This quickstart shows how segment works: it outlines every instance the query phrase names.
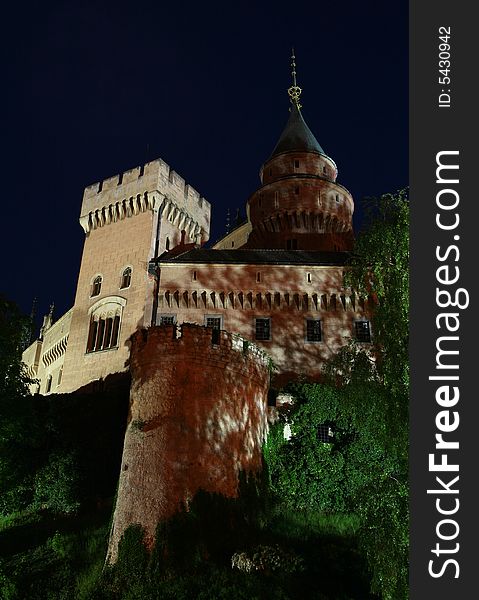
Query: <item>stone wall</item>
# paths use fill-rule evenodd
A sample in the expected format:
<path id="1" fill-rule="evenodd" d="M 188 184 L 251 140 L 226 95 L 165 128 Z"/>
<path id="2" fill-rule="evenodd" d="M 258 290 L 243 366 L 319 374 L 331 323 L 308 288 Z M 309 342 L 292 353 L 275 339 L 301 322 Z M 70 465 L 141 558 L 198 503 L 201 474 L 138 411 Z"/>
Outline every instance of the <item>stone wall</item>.
<path id="1" fill-rule="evenodd" d="M 125 438 L 118 493 L 107 559 L 114 563 L 122 534 L 130 525 L 139 524 L 144 528 L 147 547 L 152 548 L 157 524 L 185 507 L 200 489 L 230 497 L 237 497 L 240 472 L 258 472 L 261 468 L 261 447 L 267 431 L 267 394 L 269 386 L 268 358 L 254 344 L 245 344 L 241 338 L 223 331 L 214 339 L 212 329 L 184 323 L 181 327 L 171 326 L 154 327 L 136 332 L 132 337 L 130 366 L 132 379 L 129 421 Z"/>
<path id="2" fill-rule="evenodd" d="M 164 316 L 174 316 L 177 323 L 187 322 L 205 325 L 205 317 L 221 317 L 221 328 L 236 333 L 252 341 L 267 352 L 279 369 L 275 384 L 282 386 L 288 379 L 302 375 L 315 379 L 320 379 L 322 365 L 355 336 L 355 321 L 369 320 L 373 306 L 370 299 L 358 296 L 343 286 L 343 267 L 337 266 L 302 265 L 264 265 L 162 263 L 161 270 L 157 323 Z M 262 341 L 255 341 L 255 318 L 271 318 L 271 339 Z M 321 319 L 322 340 L 318 342 L 307 342 L 306 329 L 308 319 Z"/>

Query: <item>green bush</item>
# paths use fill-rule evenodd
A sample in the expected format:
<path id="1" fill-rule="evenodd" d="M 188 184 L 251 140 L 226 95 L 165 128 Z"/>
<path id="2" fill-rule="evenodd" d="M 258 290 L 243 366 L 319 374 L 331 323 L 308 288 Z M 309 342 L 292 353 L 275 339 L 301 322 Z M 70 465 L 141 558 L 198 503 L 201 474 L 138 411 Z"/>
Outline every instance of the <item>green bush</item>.
<path id="1" fill-rule="evenodd" d="M 77 512 L 80 506 L 79 495 L 79 486 L 77 462 L 74 454 L 63 454 L 59 452 L 53 452 L 50 456 L 48 462 L 44 467 L 40 469 L 35 478 L 34 487 L 34 491 L 33 506 L 38 509 L 46 509 L 52 512 L 57 513 L 69 514 Z"/>

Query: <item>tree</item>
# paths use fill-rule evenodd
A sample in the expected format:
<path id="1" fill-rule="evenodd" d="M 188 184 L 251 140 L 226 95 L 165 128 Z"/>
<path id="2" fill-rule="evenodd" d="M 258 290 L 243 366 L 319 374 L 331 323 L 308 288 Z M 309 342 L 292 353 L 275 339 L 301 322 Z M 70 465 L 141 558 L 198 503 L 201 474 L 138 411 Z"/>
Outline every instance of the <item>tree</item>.
<path id="1" fill-rule="evenodd" d="M 338 352 L 324 369 L 325 384 L 297 384 L 291 389 L 298 403 L 290 418 L 293 437 L 289 443 L 283 439 L 281 423 L 270 435 L 264 451 L 273 490 L 290 508 L 332 512 L 353 511 L 362 519 L 358 535 L 360 546 L 368 561 L 372 574 L 372 592 L 381 593 L 384 600 L 403 600 L 407 597 L 408 517 L 408 400 L 409 376 L 408 353 L 408 312 L 409 308 L 408 271 L 409 245 L 407 192 L 402 191 L 367 201 L 366 226 L 358 238 L 350 267 L 345 276 L 345 284 L 361 294 L 372 296 L 376 302 L 372 320 L 373 343 L 371 350 L 366 351 L 353 341 Z M 318 437 L 318 426 L 331 423 L 334 433 L 331 443 L 325 443 Z"/>
<path id="2" fill-rule="evenodd" d="M 387 194 L 378 198 L 370 198 L 365 201 L 365 215 L 366 227 L 357 238 L 353 257 L 345 276 L 345 284 L 361 293 L 372 294 L 376 301 L 376 305 L 372 318 L 374 350 L 376 357 L 377 371 L 385 386 L 396 395 L 403 396 L 408 394 L 409 382 L 408 344 L 409 284 L 409 203 L 407 190 L 402 190 L 394 194 Z"/>
<path id="3" fill-rule="evenodd" d="M 22 508 L 30 502 L 33 486 L 32 460 L 35 461 L 35 449 L 39 439 L 36 422 L 33 418 L 33 403 L 29 391 L 29 385 L 33 382 L 27 375 L 21 359 L 25 340 L 31 328 L 30 319 L 22 314 L 16 305 L 0 295 L 0 491 L 0 513 Z"/>

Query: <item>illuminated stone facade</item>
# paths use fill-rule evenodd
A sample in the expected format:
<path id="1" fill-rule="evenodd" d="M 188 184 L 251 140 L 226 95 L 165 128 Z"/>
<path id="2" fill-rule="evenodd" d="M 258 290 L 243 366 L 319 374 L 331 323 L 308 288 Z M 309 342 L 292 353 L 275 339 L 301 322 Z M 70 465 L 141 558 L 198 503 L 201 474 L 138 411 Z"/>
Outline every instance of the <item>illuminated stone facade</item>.
<path id="1" fill-rule="evenodd" d="M 298 374 L 319 379 L 322 363 L 353 337 L 367 344 L 371 336 L 369 326 L 370 302 L 343 288 L 343 269 L 353 243 L 352 218 L 354 206 L 351 194 L 337 180 L 336 162 L 327 156 L 306 124 L 297 105 L 292 103 L 288 122 L 274 150 L 260 171 L 261 185 L 247 201 L 247 220 L 209 249 L 204 247 L 210 232 L 210 204 L 160 159 L 85 188 L 80 220 L 86 235 L 74 307 L 25 351 L 24 358 L 31 374 L 40 379 L 40 393 L 72 391 L 110 374 L 126 370 L 129 353 L 128 338 L 140 328 L 165 323 L 194 323 L 237 333 L 261 346 L 278 365 L 277 385 Z"/>

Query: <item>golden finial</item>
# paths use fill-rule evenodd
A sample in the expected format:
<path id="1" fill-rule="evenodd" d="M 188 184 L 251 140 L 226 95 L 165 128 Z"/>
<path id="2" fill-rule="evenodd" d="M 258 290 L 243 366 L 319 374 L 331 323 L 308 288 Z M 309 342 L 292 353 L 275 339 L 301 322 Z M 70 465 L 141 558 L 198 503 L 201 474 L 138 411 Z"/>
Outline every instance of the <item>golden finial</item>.
<path id="1" fill-rule="evenodd" d="M 301 103 L 300 105 L 299 100 L 302 90 L 297 84 L 296 77 L 296 66 L 295 59 L 294 48 L 292 48 L 291 64 L 293 85 L 288 89 L 288 94 L 292 103 L 294 103 L 299 110 L 301 107 Z"/>

